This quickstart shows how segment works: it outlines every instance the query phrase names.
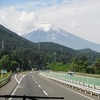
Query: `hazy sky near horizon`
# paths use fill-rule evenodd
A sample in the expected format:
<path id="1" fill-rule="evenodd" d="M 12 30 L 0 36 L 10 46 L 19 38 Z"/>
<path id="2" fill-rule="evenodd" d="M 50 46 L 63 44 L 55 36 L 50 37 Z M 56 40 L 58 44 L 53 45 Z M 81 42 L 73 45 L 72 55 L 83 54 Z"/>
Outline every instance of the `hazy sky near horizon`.
<path id="1" fill-rule="evenodd" d="M 90 41 L 100 44 L 100 0 L 0 0 L 0 24 L 1 24 L 13 31 L 21 35 L 24 33 L 26 33 L 31 32 L 34 28 L 38 26 L 39 23 L 47 23 L 52 24 L 64 29 L 69 32 L 73 34 L 83 38 Z"/>

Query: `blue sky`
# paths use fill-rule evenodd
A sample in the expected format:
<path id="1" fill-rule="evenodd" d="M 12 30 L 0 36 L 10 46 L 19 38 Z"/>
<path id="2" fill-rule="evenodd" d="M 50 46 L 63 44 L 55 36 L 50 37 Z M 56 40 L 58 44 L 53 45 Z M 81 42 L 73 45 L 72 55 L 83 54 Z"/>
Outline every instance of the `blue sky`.
<path id="1" fill-rule="evenodd" d="M 0 0 L 0 6 L 8 6 L 21 3 L 28 1 L 26 0 Z"/>
<path id="2" fill-rule="evenodd" d="M 52 5 L 54 2 L 58 4 L 62 3 L 64 0 L 0 0 L 0 6 L 4 6 L 2 5 L 7 6 L 9 6 L 17 4 L 25 3 L 30 2 L 34 2 L 47 3 L 49 5 L 47 6 L 52 6 Z"/>
<path id="3" fill-rule="evenodd" d="M 52 7 L 52 6 L 58 5 L 64 2 L 63 1 L 65 1 L 65 0 L 0 0 L 0 5 L 2 9 L 3 7 L 18 6 L 17 10 L 21 10 L 22 11 L 22 10 L 30 11 L 32 10 L 35 9 L 35 10 L 38 10 L 45 7 Z M 28 5 L 28 4 L 33 4 L 30 7 L 28 6 L 28 9 L 27 6 L 26 7 L 24 7 L 23 6 L 21 7 L 21 5 L 24 5 L 25 4 L 26 5 L 27 4 Z M 67 0 L 68 2 L 69 0 Z M 18 5 L 20 5 L 18 6 Z M 71 1 L 71 0 L 70 0 Z M 19 7 L 20 6 L 20 7 Z"/>
<path id="4" fill-rule="evenodd" d="M 64 29 L 69 32 L 73 34 L 83 38 L 90 41 L 100 44 L 100 38 L 99 40 L 100 34 L 100 0 L 0 0 L 0 24 L 1 24 L 15 32 L 21 35 L 25 33 L 31 32 L 35 27 L 38 27 L 39 23 L 47 23 L 52 24 Z"/>

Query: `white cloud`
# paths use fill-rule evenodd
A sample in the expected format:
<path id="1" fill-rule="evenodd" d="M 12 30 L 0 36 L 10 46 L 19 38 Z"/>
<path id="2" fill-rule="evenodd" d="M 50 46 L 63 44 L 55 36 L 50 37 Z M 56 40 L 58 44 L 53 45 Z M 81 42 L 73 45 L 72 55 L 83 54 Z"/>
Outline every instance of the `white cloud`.
<path id="1" fill-rule="evenodd" d="M 32 31 L 32 30 L 34 27 L 34 25 L 36 22 L 37 17 L 36 16 L 34 12 L 19 11 L 14 8 L 16 7 L 10 7 L 8 8 L 7 8 L 0 10 L 0 23 L 4 25 L 6 27 L 10 29 L 15 32 L 16 32 L 20 35 L 23 33 L 30 31 Z"/>
<path id="2" fill-rule="evenodd" d="M 91 41 L 95 42 L 100 43 L 100 38 L 99 40 L 100 35 L 99 32 L 100 32 L 99 28 L 100 24 L 100 10 L 99 12 L 100 6 L 100 0 L 76 0 L 76 3 L 75 0 L 71 0 L 75 2 L 73 2 L 67 3 L 69 2 L 65 3 L 61 4 L 63 5 L 59 5 L 53 8 L 50 8 L 43 11 L 47 13 L 42 13 L 41 18 L 44 22 L 45 18 L 47 22 L 48 21 L 48 23 L 52 23 L 56 24 L 60 26 L 66 30 L 76 35 Z M 47 20 L 48 18 L 49 20 Z"/>
<path id="3" fill-rule="evenodd" d="M 18 5 L 13 6 L 0 9 L 0 23 L 4 25 L 9 28 L 15 32 L 16 32 L 19 34 L 25 33 L 33 30 L 34 27 L 40 22 L 54 24 L 61 27 L 67 31 L 68 31 L 76 35 L 91 41 L 95 42 L 100 43 L 100 38 L 99 40 L 100 34 L 100 27 L 99 29 L 100 23 L 100 10 L 99 12 L 100 6 L 100 0 L 64 0 L 64 2 L 60 4 L 57 4 L 55 1 L 55 6 L 46 6 L 49 4 L 45 3 L 33 2 L 25 3 Z"/>

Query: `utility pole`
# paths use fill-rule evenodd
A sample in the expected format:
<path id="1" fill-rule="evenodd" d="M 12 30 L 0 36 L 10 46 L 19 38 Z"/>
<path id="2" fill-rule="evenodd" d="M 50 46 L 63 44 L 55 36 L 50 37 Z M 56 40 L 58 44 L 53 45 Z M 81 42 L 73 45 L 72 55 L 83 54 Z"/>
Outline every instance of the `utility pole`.
<path id="1" fill-rule="evenodd" d="M 61 47 L 61 54 L 62 52 L 62 45 Z"/>
<path id="2" fill-rule="evenodd" d="M 2 52 L 4 49 L 4 41 L 2 39 Z"/>
<path id="3" fill-rule="evenodd" d="M 63 58 L 62 54 L 63 55 L 62 51 L 63 49 L 61 45 L 60 52 L 60 60 L 62 63 L 62 56 Z"/>
<path id="4" fill-rule="evenodd" d="M 41 46 L 40 41 L 40 35 L 38 41 L 39 41 L 38 44 L 38 52 L 40 49 L 40 44 Z"/>
<path id="5" fill-rule="evenodd" d="M 56 62 L 56 50 L 54 53 L 54 62 Z"/>
<path id="6" fill-rule="evenodd" d="M 38 44 L 38 52 L 40 49 L 40 41 Z"/>

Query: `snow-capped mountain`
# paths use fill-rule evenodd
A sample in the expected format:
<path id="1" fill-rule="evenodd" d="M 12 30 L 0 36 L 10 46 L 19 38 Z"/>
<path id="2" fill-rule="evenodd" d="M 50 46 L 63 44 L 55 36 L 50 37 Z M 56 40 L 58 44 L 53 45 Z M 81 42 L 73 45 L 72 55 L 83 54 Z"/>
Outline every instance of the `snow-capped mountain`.
<path id="1" fill-rule="evenodd" d="M 39 42 L 52 42 L 60 44 L 65 46 L 68 47 L 75 49 L 82 49 L 89 48 L 95 51 L 99 51 L 100 53 L 100 44 L 97 44 L 83 39 L 68 32 L 60 28 L 54 26 L 50 24 L 40 24 L 37 29 L 36 27 L 31 33 L 28 33 L 21 36 L 31 41 L 36 43 Z"/>

